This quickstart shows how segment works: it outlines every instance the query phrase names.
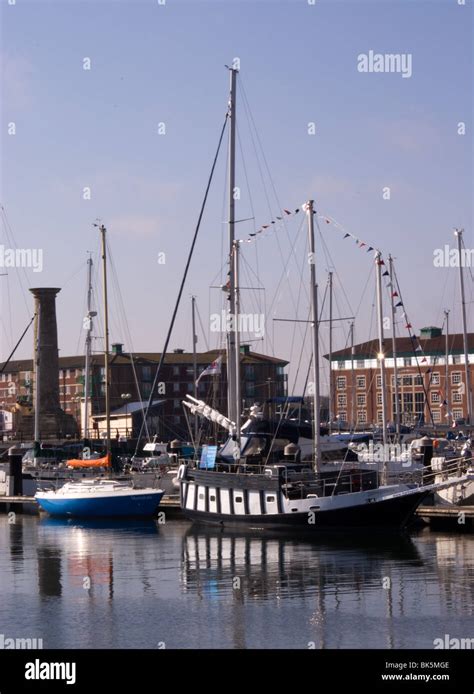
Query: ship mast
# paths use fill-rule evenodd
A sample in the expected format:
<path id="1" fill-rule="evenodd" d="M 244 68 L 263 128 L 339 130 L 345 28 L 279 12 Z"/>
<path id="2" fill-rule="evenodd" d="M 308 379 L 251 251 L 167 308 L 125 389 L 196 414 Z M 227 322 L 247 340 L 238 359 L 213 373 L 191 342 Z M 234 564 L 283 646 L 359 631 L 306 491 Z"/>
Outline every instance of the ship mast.
<path id="1" fill-rule="evenodd" d="M 394 393 L 395 401 L 393 410 L 394 414 L 396 433 L 396 441 L 400 442 L 400 408 L 399 397 L 398 374 L 397 359 L 396 336 L 395 332 L 396 326 L 395 318 L 396 316 L 396 310 L 394 298 L 393 267 L 393 259 L 391 255 L 389 255 L 389 267 L 391 291 L 391 316 L 392 338 L 392 352 L 394 364 L 393 374 L 394 382 Z"/>
<path id="2" fill-rule="evenodd" d="M 311 311 L 312 333 L 312 348 L 313 356 L 312 360 L 313 370 L 313 409 L 314 431 L 314 465 L 316 472 L 320 472 L 320 393 L 319 370 L 319 335 L 318 312 L 318 299 L 317 294 L 318 288 L 316 282 L 315 249 L 313 213 L 313 200 L 309 200 L 305 206 L 308 219 L 309 253 L 308 261 L 310 266 L 310 291 Z"/>
<path id="3" fill-rule="evenodd" d="M 463 230 L 455 229 L 455 235 L 457 238 L 458 249 L 459 271 L 460 287 L 462 314 L 463 336 L 464 365 L 465 373 L 466 402 L 467 404 L 467 421 L 469 425 L 472 425 L 472 394 L 470 380 L 469 360 L 468 353 L 467 325 L 466 312 L 466 307 L 464 283 L 464 278 L 462 258 L 462 246 Z"/>
<path id="4" fill-rule="evenodd" d="M 92 309 L 92 269 L 93 261 L 90 255 L 87 262 L 88 268 L 88 280 L 87 303 L 87 314 L 84 322 L 84 326 L 86 330 L 85 351 L 85 367 L 84 390 L 84 425 L 83 432 L 84 440 L 88 440 L 89 434 L 89 405 L 90 383 L 90 367 L 92 336 L 92 318 L 97 315 Z"/>
<path id="5" fill-rule="evenodd" d="M 378 328 L 378 343 L 379 351 L 377 356 L 379 364 L 381 383 L 382 411 L 382 440 L 384 448 L 384 461 L 383 477 L 385 485 L 387 478 L 387 430 L 386 403 L 385 374 L 385 361 L 384 344 L 383 321 L 382 284 L 382 266 L 383 262 L 380 251 L 377 251 L 375 255 L 376 275 L 377 310 Z"/>
<path id="6" fill-rule="evenodd" d="M 104 329 L 105 333 L 104 338 L 104 366 L 105 388 L 105 403 L 106 425 L 106 455 L 109 459 L 110 451 L 110 395 L 109 372 L 109 336 L 108 313 L 107 275 L 106 235 L 106 228 L 102 224 L 99 229 L 101 236 L 102 255 L 103 275 L 103 291 L 104 313 Z"/>
<path id="7" fill-rule="evenodd" d="M 236 81 L 238 69 L 229 68 L 230 76 L 229 116 L 230 120 L 229 141 L 228 197 L 228 226 L 229 248 L 229 281 L 228 285 L 229 311 L 231 319 L 231 329 L 227 329 L 227 374 L 228 396 L 228 416 L 231 421 L 236 422 L 238 418 L 237 413 L 238 406 L 237 397 L 236 350 L 236 331 L 238 327 L 238 316 L 236 316 L 236 297 L 234 251 L 235 231 L 235 171 L 236 109 Z"/>

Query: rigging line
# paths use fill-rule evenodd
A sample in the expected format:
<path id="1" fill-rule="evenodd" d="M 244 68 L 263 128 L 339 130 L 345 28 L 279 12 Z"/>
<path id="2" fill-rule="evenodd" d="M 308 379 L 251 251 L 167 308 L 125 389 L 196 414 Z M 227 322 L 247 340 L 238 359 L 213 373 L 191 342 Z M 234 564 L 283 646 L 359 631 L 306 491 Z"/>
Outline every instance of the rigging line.
<path id="1" fill-rule="evenodd" d="M 0 204 L 0 208 L 3 220 L 6 238 L 8 243 L 12 246 L 13 249 L 18 249 L 18 245 L 16 243 L 12 228 L 9 222 L 4 206 Z M 30 315 L 30 309 L 24 287 L 21 278 L 21 271 L 17 275 L 19 284 L 27 312 L 28 315 Z M 24 267 L 19 268 L 19 270 L 22 271 L 25 281 L 29 288 L 30 284 L 28 276 Z"/>
<path id="2" fill-rule="evenodd" d="M 320 235 L 322 243 L 323 248 L 328 255 L 330 260 L 330 265 L 338 281 L 343 294 L 350 312 L 350 315 L 354 315 L 353 311 L 352 306 L 349 300 L 340 277 L 333 259 L 319 224 L 318 215 L 315 215 L 315 223 Z"/>
<path id="3" fill-rule="evenodd" d="M 171 321 L 155 375 L 149 397 L 146 410 L 146 418 L 153 401 L 153 394 L 155 390 L 168 347 L 185 284 L 198 235 L 207 200 L 220 150 L 228 118 L 229 118 L 229 111 L 227 111 L 221 131 L 217 148 L 210 173 L 197 223 L 191 245 L 188 255 L 183 277 L 180 286 Z M 137 451 L 143 431 L 143 425 L 142 423 L 137 441 Z"/>
<path id="4" fill-rule="evenodd" d="M 10 278 L 7 273 L 6 280 L 7 289 L 8 311 L 9 323 L 10 331 L 10 335 L 8 341 L 11 347 L 12 344 L 13 334 L 13 316 L 11 304 L 11 300 L 10 281 L 9 283 Z"/>
<path id="5" fill-rule="evenodd" d="M 0 370 L 0 374 L 2 374 L 13 356 L 15 354 L 16 350 L 22 341 L 27 332 L 29 328 L 33 322 L 36 316 L 36 314 L 34 314 L 30 320 L 26 327 L 15 346 L 11 352 L 7 359 L 3 364 Z"/>
<path id="6" fill-rule="evenodd" d="M 297 304 L 298 306 L 300 302 L 301 288 L 303 281 L 304 274 L 303 269 L 304 269 L 304 265 L 307 259 L 307 246 L 308 242 L 306 238 L 305 253 L 302 253 L 301 262 L 301 267 L 299 273 L 300 280 L 298 289 Z M 293 325 L 291 345 L 290 346 L 290 354 L 289 359 L 291 365 L 292 362 L 294 344 L 296 337 L 296 322 Z M 305 342 L 307 333 L 308 324 L 306 324 L 303 336 L 302 345 L 302 349 L 304 349 Z M 295 386 L 296 384 L 296 377 L 295 378 Z M 301 350 L 300 353 L 301 356 Z"/>
<path id="7" fill-rule="evenodd" d="M 237 136 L 241 157 L 242 163 L 249 199 L 252 220 L 253 222 L 253 228 L 254 232 L 256 231 L 255 212 L 247 170 L 245 159 L 240 136 L 240 131 L 238 126 L 237 128 Z M 258 276 L 259 271 L 258 254 L 256 244 L 255 245 L 256 270 Z M 261 309 L 259 306 L 258 309 L 261 313 Z"/>
<path id="8" fill-rule="evenodd" d="M 118 277 L 118 273 L 113 254 L 107 239 L 107 250 L 112 272 L 112 279 L 114 291 L 114 295 L 119 308 L 118 314 L 120 327 L 120 332 L 129 344 L 128 354 L 135 386 L 140 406 L 146 437 L 150 442 L 150 436 L 148 426 L 146 419 L 141 390 L 137 374 L 135 360 L 134 347 L 132 337 L 129 326 L 122 293 Z"/>
<path id="9" fill-rule="evenodd" d="M 201 319 L 201 315 L 200 314 L 198 305 L 196 300 L 195 304 L 196 312 L 198 317 L 198 321 L 201 329 L 202 336 L 206 346 L 206 350 L 209 351 L 209 345 L 206 332 L 204 330 L 203 323 Z"/>
<path id="10" fill-rule="evenodd" d="M 253 127 L 249 129 L 251 139 L 255 153 L 258 168 L 263 188 L 269 211 L 270 216 L 273 217 L 272 207 L 265 182 L 261 165 L 254 137 L 253 131 L 255 131 L 255 135 L 258 141 L 269 179 L 272 186 L 276 202 L 279 210 L 282 209 L 277 196 L 275 187 L 273 183 L 258 134 L 257 130 L 246 95 L 242 79 L 240 76 L 240 81 L 243 97 L 242 101 L 249 123 L 252 123 Z M 279 234 L 275 234 L 276 239 L 279 252 L 284 270 L 287 267 L 281 247 Z M 288 264 L 294 252 L 285 219 L 283 219 L 283 224 L 290 247 L 291 251 L 288 260 Z M 289 290 L 289 294 L 296 313 L 296 308 L 293 295 L 292 286 L 288 282 Z M 297 328 L 301 331 L 301 325 Z M 270 312 L 273 309 L 271 305 Z"/>
<path id="11" fill-rule="evenodd" d="M 354 316 L 354 321 L 356 317 L 357 318 L 363 300 L 367 289 L 369 284 L 372 280 L 372 275 L 374 271 L 374 267 L 373 264 L 367 276 L 367 280 L 365 285 L 358 305 L 356 311 L 351 314 Z"/>
<path id="12" fill-rule="evenodd" d="M 424 404 L 428 407 L 429 416 L 432 424 L 434 426 L 434 422 L 432 410 L 425 384 L 424 374 L 422 374 L 421 367 L 419 361 L 418 356 L 414 347 L 414 342 L 411 327 L 408 327 L 408 331 L 412 346 L 413 354 L 416 361 L 416 368 L 419 376 L 422 381 L 422 386 L 425 400 Z M 408 326 L 410 325 L 403 300 L 401 291 L 395 266 L 393 263 L 393 274 L 397 286 L 397 290 L 399 294 L 400 300 L 402 303 Z M 421 347 L 419 340 L 417 340 L 418 343 Z M 415 416 L 416 412 L 414 412 Z M 431 383 L 431 376 L 430 381 Z"/>

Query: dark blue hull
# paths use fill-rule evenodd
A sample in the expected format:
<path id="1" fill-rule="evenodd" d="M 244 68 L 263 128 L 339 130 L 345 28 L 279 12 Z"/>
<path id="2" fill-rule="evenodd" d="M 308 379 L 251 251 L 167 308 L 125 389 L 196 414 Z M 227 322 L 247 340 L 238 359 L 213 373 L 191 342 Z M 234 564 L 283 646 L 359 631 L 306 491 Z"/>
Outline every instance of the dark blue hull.
<path id="1" fill-rule="evenodd" d="M 51 498 L 37 498 L 39 506 L 51 516 L 62 517 L 97 518 L 142 517 L 151 517 L 155 515 L 163 494 L 162 490 L 138 495 L 124 495 L 115 497 L 79 498 Z"/>

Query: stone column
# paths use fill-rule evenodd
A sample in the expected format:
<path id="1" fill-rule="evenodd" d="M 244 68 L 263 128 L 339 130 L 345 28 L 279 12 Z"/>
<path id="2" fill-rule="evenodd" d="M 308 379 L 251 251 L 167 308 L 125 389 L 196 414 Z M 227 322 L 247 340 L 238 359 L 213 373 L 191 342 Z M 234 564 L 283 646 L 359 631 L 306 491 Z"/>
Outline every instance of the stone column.
<path id="1" fill-rule="evenodd" d="M 36 371 L 34 367 L 34 392 L 36 398 L 36 388 L 39 388 L 39 401 L 41 414 L 57 414 L 60 410 L 59 387 L 59 366 L 56 312 L 56 296 L 61 289 L 55 288 L 35 288 L 29 290 L 35 298 L 34 351 L 35 355 L 34 364 L 36 360 L 36 349 L 39 349 L 39 380 L 37 384 Z"/>

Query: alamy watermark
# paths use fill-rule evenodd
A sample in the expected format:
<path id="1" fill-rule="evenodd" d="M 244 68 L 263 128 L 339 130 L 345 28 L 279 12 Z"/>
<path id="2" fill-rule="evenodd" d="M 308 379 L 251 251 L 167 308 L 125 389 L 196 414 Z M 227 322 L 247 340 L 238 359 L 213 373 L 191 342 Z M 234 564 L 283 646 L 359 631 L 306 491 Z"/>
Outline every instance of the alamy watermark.
<path id="1" fill-rule="evenodd" d="M 264 314 L 251 314 L 239 313 L 237 315 L 223 311 L 220 313 L 215 313 L 210 315 L 210 332 L 236 332 L 238 328 L 240 333 L 253 333 L 258 338 L 263 338 L 265 330 L 265 318 Z"/>
<path id="2" fill-rule="evenodd" d="M 43 268 L 43 249 L 18 249 L 7 248 L 3 245 L 0 245 L 0 268 L 32 268 L 33 272 L 42 272 Z"/>
<path id="3" fill-rule="evenodd" d="M 42 638 L 30 638 L 8 637 L 3 634 L 0 634 L 0 650 L 32 650 L 43 649 L 43 642 Z"/>
<path id="4" fill-rule="evenodd" d="M 433 640 L 433 645 L 434 649 L 446 649 L 457 650 L 474 649 L 474 638 L 460 638 L 452 637 L 451 638 L 449 634 L 445 634 L 443 638 L 437 638 Z"/>
<path id="5" fill-rule="evenodd" d="M 375 53 L 372 49 L 367 53 L 362 53 L 357 56 L 357 68 L 359 72 L 370 73 L 397 73 L 401 74 L 403 78 L 410 78 L 412 75 L 412 54 L 408 53 L 388 54 Z"/>
<path id="6" fill-rule="evenodd" d="M 443 248 L 434 249 L 433 254 L 433 263 L 434 267 L 474 267 L 474 249 L 462 248 L 460 253 L 458 248 L 452 248 L 446 243 Z"/>

